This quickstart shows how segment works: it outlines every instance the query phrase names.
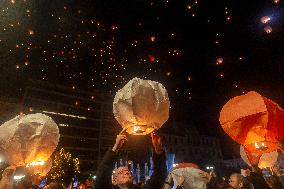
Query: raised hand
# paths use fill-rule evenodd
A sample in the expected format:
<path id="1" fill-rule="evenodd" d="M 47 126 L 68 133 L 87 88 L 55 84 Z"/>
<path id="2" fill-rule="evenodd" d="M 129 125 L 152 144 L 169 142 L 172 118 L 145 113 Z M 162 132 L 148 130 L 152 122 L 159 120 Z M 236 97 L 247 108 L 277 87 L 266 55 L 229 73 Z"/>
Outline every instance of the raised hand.
<path id="1" fill-rule="evenodd" d="M 116 142 L 113 147 L 112 150 L 112 151 L 118 153 L 116 152 L 120 152 L 119 151 L 124 145 L 127 141 L 127 139 L 126 135 L 117 135 Z"/>
<path id="2" fill-rule="evenodd" d="M 152 134 L 151 132 L 152 143 L 156 154 L 161 154 L 163 153 L 163 149 L 161 139 L 161 137 L 157 135 L 157 134 L 153 132 Z"/>

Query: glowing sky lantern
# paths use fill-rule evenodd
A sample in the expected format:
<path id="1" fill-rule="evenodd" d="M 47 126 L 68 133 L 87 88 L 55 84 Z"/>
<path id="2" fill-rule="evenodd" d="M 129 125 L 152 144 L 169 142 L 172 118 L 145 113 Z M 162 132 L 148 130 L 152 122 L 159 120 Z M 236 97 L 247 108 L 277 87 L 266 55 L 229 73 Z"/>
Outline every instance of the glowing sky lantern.
<path id="1" fill-rule="evenodd" d="M 274 4 L 275 2 L 276 4 L 280 2 L 280 0 L 274 0 Z"/>
<path id="2" fill-rule="evenodd" d="M 222 127 L 227 134 L 234 140 L 245 147 L 248 151 L 253 152 L 270 153 L 268 152 L 275 151 L 278 147 L 278 142 L 284 138 L 284 110 L 274 102 L 268 99 L 253 91 L 244 95 L 238 96 L 228 101 L 224 106 L 221 111 L 219 120 Z"/>
<path id="3" fill-rule="evenodd" d="M 29 30 L 28 33 L 30 35 L 34 35 L 34 31 L 33 30 Z"/>
<path id="4" fill-rule="evenodd" d="M 156 39 L 156 37 L 155 36 L 151 36 L 150 39 L 153 43 Z"/>
<path id="5" fill-rule="evenodd" d="M 269 22 L 270 21 L 270 17 L 268 16 L 265 16 L 261 17 L 261 22 L 265 24 Z"/>
<path id="6" fill-rule="evenodd" d="M 148 134 L 161 127 L 167 120 L 169 116 L 169 112 L 170 104 L 167 92 L 163 85 L 157 82 L 149 80 L 143 80 L 138 78 L 134 78 L 125 85 L 125 86 L 116 93 L 115 98 L 113 104 L 113 111 L 115 118 L 126 132 L 133 135 L 144 135 Z"/>
<path id="7" fill-rule="evenodd" d="M 156 56 L 150 55 L 149 54 L 149 58 L 150 62 L 154 62 L 156 58 L 154 57 Z"/>
<path id="8" fill-rule="evenodd" d="M 267 34 L 273 33 L 272 32 L 272 27 L 268 26 L 267 25 L 264 29 Z"/>
<path id="9" fill-rule="evenodd" d="M 218 65 L 223 63 L 223 58 L 217 58 L 216 64 Z"/>
<path id="10" fill-rule="evenodd" d="M 11 165 L 16 167 L 23 166 L 30 166 L 43 165 L 45 161 L 47 161 L 55 149 L 59 141 L 59 131 L 58 127 L 54 121 L 49 117 L 40 113 L 35 114 L 31 114 L 27 115 L 22 114 L 18 116 L 13 119 L 6 122 L 0 126 L 0 153 L 6 157 L 7 163 Z"/>

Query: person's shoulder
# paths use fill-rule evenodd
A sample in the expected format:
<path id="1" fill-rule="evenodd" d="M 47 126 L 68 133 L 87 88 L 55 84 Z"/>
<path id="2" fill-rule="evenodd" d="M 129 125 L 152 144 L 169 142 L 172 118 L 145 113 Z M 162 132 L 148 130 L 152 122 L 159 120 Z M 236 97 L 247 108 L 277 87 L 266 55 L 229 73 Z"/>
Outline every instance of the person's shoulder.
<path id="1" fill-rule="evenodd" d="M 131 189 L 144 189 L 140 187 L 142 186 L 134 185 L 133 186 Z"/>

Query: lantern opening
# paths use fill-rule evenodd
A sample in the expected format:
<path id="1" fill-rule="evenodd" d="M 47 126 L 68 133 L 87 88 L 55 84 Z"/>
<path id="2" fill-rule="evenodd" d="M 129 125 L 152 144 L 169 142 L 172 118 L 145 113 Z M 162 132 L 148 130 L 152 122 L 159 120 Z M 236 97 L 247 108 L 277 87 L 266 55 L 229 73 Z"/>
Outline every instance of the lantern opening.
<path id="1" fill-rule="evenodd" d="M 35 166 L 42 166 L 46 163 L 43 161 L 38 161 L 36 162 L 31 162 L 31 163 L 26 165 L 26 167 Z"/>
<path id="2" fill-rule="evenodd" d="M 254 144 L 256 149 L 260 150 L 261 151 L 266 151 L 268 148 L 265 144 L 264 142 L 259 143 L 255 142 L 255 144 Z"/>
<path id="3" fill-rule="evenodd" d="M 152 133 L 155 129 L 153 127 L 145 125 L 135 125 L 128 127 L 126 130 L 127 133 L 134 135 L 146 135 Z"/>

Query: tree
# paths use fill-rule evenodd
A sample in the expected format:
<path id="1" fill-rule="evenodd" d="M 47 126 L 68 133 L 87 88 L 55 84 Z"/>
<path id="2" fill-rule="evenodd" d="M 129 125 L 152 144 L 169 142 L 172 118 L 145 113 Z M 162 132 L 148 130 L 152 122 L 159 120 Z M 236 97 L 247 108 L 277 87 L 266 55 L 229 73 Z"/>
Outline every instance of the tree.
<path id="1" fill-rule="evenodd" d="M 53 155 L 53 162 L 52 167 L 50 171 L 47 176 L 50 180 L 58 181 L 62 181 L 68 184 L 72 179 L 73 178 L 77 177 L 80 172 L 80 164 L 79 159 L 72 156 L 72 154 L 66 151 L 62 148 L 60 150 L 55 152 Z"/>

